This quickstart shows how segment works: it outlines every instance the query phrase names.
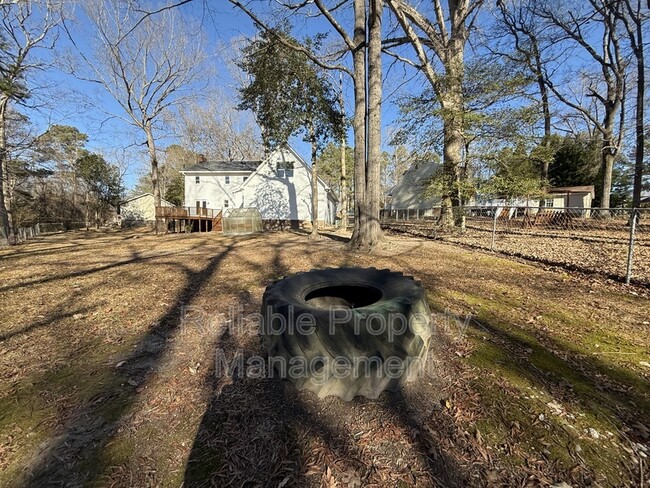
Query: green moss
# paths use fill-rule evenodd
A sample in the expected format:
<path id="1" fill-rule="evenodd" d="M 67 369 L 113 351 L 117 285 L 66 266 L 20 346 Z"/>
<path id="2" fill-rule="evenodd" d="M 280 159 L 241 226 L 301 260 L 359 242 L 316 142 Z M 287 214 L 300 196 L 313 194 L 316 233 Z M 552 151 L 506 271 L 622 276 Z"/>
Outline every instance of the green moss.
<path id="1" fill-rule="evenodd" d="M 627 356 L 643 355 L 642 347 L 623 340 L 615 333 L 605 330 L 597 323 L 570 313 L 542 307 L 544 322 L 523 325 L 520 301 L 494 290 L 495 297 L 491 300 L 474 293 L 452 291 L 438 292 L 430 297 L 433 310 L 443 312 L 451 304 L 457 309 L 471 309 L 478 312 L 466 338 L 475 349 L 464 361 L 470 366 L 479 370 L 472 387 L 480 393 L 487 410 L 475 426 L 492 447 L 512 440 L 511 427 L 515 421 L 523 431 L 515 441 L 521 452 L 535 452 L 543 437 L 548 445 L 539 456 L 570 470 L 575 464 L 571 450 L 579 442 L 588 469 L 615 485 L 620 483 L 619 467 L 627 457 L 626 453 L 609 439 L 582 439 L 585 429 L 594 428 L 602 435 L 608 431 L 615 432 L 625 425 L 620 413 L 627 411 L 630 415 L 635 404 L 644 411 L 650 411 L 650 406 L 642 392 L 648 391 L 647 382 L 627 368 L 619 367 L 611 357 L 594 357 L 591 350 L 627 352 Z M 546 403 L 558 400 L 569 406 L 575 418 L 569 420 L 549 412 Z M 515 467 L 523 462 L 522 456 L 515 451 L 501 457 L 505 464 Z M 531 412 L 545 413 L 544 421 L 535 423 Z M 622 391 L 613 391 L 607 387 L 612 382 L 623 385 Z M 502 387 L 496 384 L 497 378 L 513 390 L 505 393 Z M 570 339 L 555 331 L 574 330 Z M 624 391 L 631 386 L 631 392 Z"/>

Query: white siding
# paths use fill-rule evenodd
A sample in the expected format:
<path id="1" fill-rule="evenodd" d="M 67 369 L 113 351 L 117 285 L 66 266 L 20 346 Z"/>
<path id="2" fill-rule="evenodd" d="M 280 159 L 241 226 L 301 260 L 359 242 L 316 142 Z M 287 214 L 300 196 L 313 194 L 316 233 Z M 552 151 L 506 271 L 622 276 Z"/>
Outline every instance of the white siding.
<path id="1" fill-rule="evenodd" d="M 238 207 L 253 207 L 258 209 L 264 220 L 294 220 L 311 221 L 311 170 L 295 156 L 292 151 L 276 151 L 257 168 L 256 172 L 185 172 L 185 206 L 194 208 L 197 201 L 205 201 L 207 208 L 222 209 L 226 198 L 229 203 L 229 208 Z M 319 180 L 319 221 L 334 223 L 336 211 L 336 202 L 329 196 L 325 185 Z M 293 177 L 279 177 L 277 171 L 278 161 L 294 162 Z M 230 184 L 225 183 L 226 176 L 230 176 Z M 250 178 L 243 187 L 244 177 Z M 198 175 L 199 183 L 195 183 Z"/>
<path id="2" fill-rule="evenodd" d="M 304 165 L 289 151 L 275 151 L 269 159 L 265 160 L 240 193 L 243 193 L 244 206 L 257 207 L 263 219 L 301 220 L 310 221 L 312 217 L 311 206 L 311 170 Z M 333 222 L 332 203 L 327 194 L 326 187 L 319 181 L 318 190 L 319 196 L 318 221 Z M 278 177 L 276 170 L 278 162 L 283 161 L 294 161 L 294 171 L 292 177 Z"/>
<path id="3" fill-rule="evenodd" d="M 234 172 L 229 173 L 223 172 L 216 173 L 212 172 L 193 172 L 185 174 L 185 206 L 193 208 L 196 206 L 196 201 L 206 201 L 206 208 L 221 209 L 224 205 L 224 200 L 228 199 L 230 208 L 237 206 L 241 206 L 241 193 L 237 194 L 235 190 L 240 187 L 243 182 L 243 178 L 250 175 L 250 173 Z M 226 184 L 226 176 L 230 177 L 230 183 Z M 200 182 L 196 183 L 197 175 Z"/>
<path id="4" fill-rule="evenodd" d="M 120 207 L 120 214 L 123 221 L 140 221 L 151 222 L 155 221 L 155 213 L 154 198 L 152 194 L 146 194 L 123 203 Z M 161 206 L 173 206 L 171 203 L 161 199 Z"/>

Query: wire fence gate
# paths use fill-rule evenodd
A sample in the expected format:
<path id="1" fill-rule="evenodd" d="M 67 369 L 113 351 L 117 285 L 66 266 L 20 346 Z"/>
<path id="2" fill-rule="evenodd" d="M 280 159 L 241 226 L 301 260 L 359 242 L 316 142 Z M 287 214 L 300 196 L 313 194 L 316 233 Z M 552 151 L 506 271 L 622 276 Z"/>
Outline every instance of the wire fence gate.
<path id="1" fill-rule="evenodd" d="M 422 209 L 386 209 L 381 212 L 382 226 L 395 231 L 466 245 L 590 273 L 597 273 L 620 280 L 650 285 L 650 208 L 614 208 L 608 209 L 564 207 L 560 208 L 509 206 L 470 206 L 445 209 L 438 207 Z"/>

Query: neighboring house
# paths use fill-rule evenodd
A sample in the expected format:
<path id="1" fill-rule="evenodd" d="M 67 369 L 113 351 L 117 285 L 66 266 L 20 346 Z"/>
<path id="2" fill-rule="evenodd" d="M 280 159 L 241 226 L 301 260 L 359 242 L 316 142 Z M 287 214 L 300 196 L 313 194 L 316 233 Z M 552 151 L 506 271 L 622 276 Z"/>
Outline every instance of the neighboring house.
<path id="1" fill-rule="evenodd" d="M 427 195 L 426 190 L 431 180 L 440 167 L 439 164 L 432 162 L 416 162 L 404 173 L 389 193 L 387 200 L 387 209 L 414 209 L 426 210 L 440 205 L 440 196 Z"/>
<path id="2" fill-rule="evenodd" d="M 546 190 L 547 196 L 541 203 L 543 208 L 561 208 L 588 209 L 592 207 L 592 203 L 595 196 L 595 191 L 594 186 L 576 186 L 574 187 L 551 187 Z M 513 208 L 518 207 L 540 207 L 540 201 L 538 198 L 532 199 L 518 198 L 513 200 L 497 199 L 480 200 L 478 205 L 487 206 L 505 206 Z"/>
<path id="3" fill-rule="evenodd" d="M 640 200 L 641 207 L 648 208 L 646 207 L 650 207 L 650 192 L 642 192 L 641 197 L 641 202 Z"/>
<path id="4" fill-rule="evenodd" d="M 253 161 L 228 161 L 200 162 L 182 171 L 185 181 L 185 206 L 190 208 L 191 212 L 199 214 L 202 209 L 257 208 L 263 220 L 292 223 L 307 222 L 312 220 L 311 203 L 311 169 L 299 155 L 291 148 L 274 150 L 265 160 Z M 323 223 L 334 224 L 336 212 L 337 198 L 328 186 L 319 177 L 318 182 L 318 220 Z"/>
<path id="5" fill-rule="evenodd" d="M 120 213 L 117 217 L 121 224 L 127 226 L 150 224 L 155 223 L 155 212 L 154 197 L 152 193 L 145 193 L 126 200 L 120 204 Z M 161 205 L 167 207 L 175 207 L 171 202 L 161 199 Z"/>
<path id="6" fill-rule="evenodd" d="M 410 167 L 391 190 L 388 196 L 386 208 L 390 210 L 421 210 L 420 214 L 425 216 L 430 214 L 425 211 L 440 206 L 440 197 L 426 191 L 433 177 L 440 167 L 440 164 L 419 162 Z M 543 208 L 564 208 L 587 209 L 591 208 L 595 193 L 594 186 L 577 186 L 573 187 L 550 188 L 547 190 L 548 196 L 542 203 Z M 513 200 L 497 199 L 483 199 L 479 197 L 471 199 L 466 206 L 500 206 L 513 208 L 520 207 L 540 207 L 540 199 L 517 198 Z"/>
<path id="7" fill-rule="evenodd" d="M 549 198 L 545 200 L 545 207 L 563 207 L 583 209 L 587 209 L 592 207 L 592 203 L 595 196 L 595 189 L 593 185 L 587 186 L 562 187 L 554 188 L 549 188 L 547 191 Z"/>

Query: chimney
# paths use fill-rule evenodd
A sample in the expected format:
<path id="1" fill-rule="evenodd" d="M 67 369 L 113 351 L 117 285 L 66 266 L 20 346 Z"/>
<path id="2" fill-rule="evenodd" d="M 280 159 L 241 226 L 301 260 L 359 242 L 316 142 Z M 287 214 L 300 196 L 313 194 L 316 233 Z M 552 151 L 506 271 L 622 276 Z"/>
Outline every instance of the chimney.
<path id="1" fill-rule="evenodd" d="M 197 157 L 197 163 L 203 163 L 207 162 L 207 158 L 206 157 L 204 154 L 199 154 Z"/>

